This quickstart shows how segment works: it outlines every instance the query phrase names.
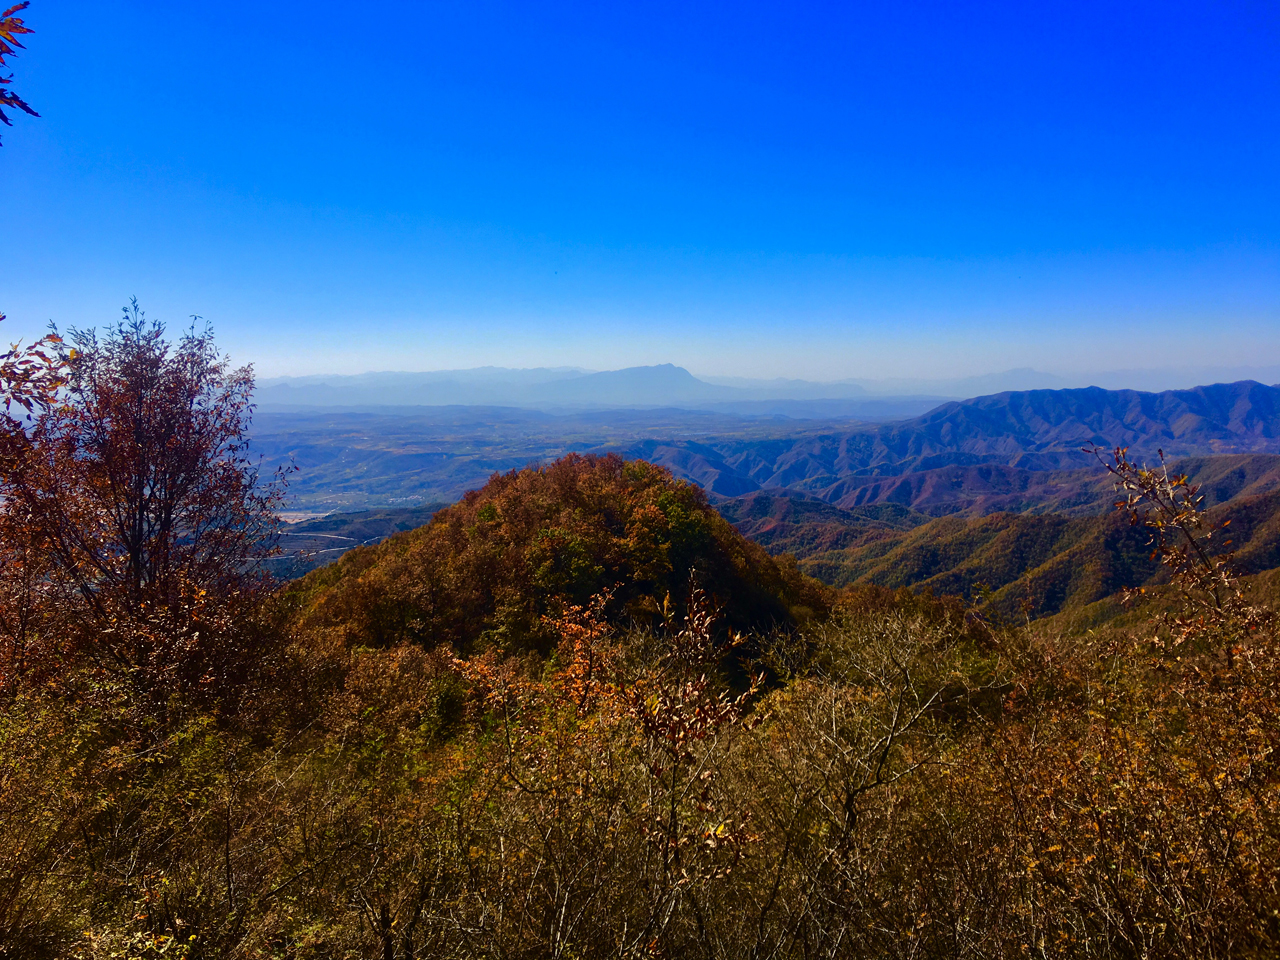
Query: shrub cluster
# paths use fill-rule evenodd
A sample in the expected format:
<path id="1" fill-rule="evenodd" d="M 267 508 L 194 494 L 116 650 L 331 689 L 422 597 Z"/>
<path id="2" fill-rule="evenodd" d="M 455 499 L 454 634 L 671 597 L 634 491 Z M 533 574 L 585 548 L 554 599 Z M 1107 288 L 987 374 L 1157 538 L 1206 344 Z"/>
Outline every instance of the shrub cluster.
<path id="1" fill-rule="evenodd" d="M 0 939 L 11 956 L 367 957 L 508 956 L 1271 956 L 1279 944 L 1280 797 L 1277 638 L 1272 628 L 1253 630 L 1228 664 L 1218 649 L 1171 648 L 1159 631 L 1133 641 L 1075 642 L 967 623 L 945 605 L 883 596 L 859 599 L 788 651 L 787 680 L 736 692 L 720 676 L 727 643 L 705 598 L 669 633 L 634 633 L 609 626 L 599 601 L 548 623 L 561 639 L 545 661 L 490 650 L 462 658 L 450 647 L 315 648 L 302 636 L 272 708 L 242 722 L 192 709 L 157 722 L 136 712 L 126 688 L 89 676 L 74 691 L 27 690 L 6 704 L 0 725 Z"/>

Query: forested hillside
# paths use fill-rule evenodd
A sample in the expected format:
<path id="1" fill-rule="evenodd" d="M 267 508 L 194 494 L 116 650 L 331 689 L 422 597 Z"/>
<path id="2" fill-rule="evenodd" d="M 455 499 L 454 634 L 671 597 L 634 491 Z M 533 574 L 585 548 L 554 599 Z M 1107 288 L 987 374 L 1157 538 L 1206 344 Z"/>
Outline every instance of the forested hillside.
<path id="1" fill-rule="evenodd" d="M 1025 510 L 1009 510 L 1005 500 L 982 499 L 965 511 L 952 512 L 935 519 L 904 506 L 886 504 L 840 509 L 821 501 L 759 493 L 723 501 L 718 508 L 738 529 L 775 553 L 793 554 L 804 572 L 834 586 L 870 584 L 976 599 L 980 594 L 1006 615 L 1048 616 L 1160 581 L 1163 567 L 1150 551 L 1148 532 L 1115 512 L 1115 482 L 1103 469 L 1068 474 L 1086 494 L 1073 499 L 1074 509 L 1064 510 L 1060 484 L 1046 501 L 1034 500 Z M 1280 567 L 1280 457 L 1269 454 L 1189 458 L 1173 463 L 1169 469 L 1197 486 L 1209 516 L 1219 523 L 1230 521 L 1230 534 L 1214 545 L 1214 552 L 1233 551 L 1238 569 L 1248 575 Z M 1028 499 L 1044 487 L 1023 490 Z"/>
<path id="2" fill-rule="evenodd" d="M 557 637 L 547 618 L 566 605 L 583 606 L 604 597 L 601 615 L 616 625 L 656 630 L 670 617 L 682 618 L 691 582 L 719 598 L 726 627 L 740 631 L 790 630 L 828 613 L 833 597 L 819 584 L 797 573 L 793 562 L 779 562 L 737 532 L 709 506 L 702 491 L 645 462 L 571 455 L 543 469 L 498 475 L 417 530 L 396 535 L 377 546 L 357 548 L 291 587 L 287 595 L 305 625 L 340 629 L 355 641 L 383 646 L 403 642 L 447 643 L 461 652 L 495 647 L 511 654 L 549 650 Z"/>

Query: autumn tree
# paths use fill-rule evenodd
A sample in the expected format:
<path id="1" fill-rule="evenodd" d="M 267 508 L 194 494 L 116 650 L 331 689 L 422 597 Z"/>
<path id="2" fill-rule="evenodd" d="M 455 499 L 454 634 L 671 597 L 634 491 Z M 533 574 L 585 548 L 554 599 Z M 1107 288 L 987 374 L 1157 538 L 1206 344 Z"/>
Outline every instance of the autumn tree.
<path id="1" fill-rule="evenodd" d="M 60 632 L 100 663 L 146 675 L 154 685 L 202 663 L 197 673 L 214 668 L 211 649 L 236 630 L 241 612 L 255 601 L 266 581 L 258 560 L 273 552 L 281 485 L 262 482 L 247 449 L 253 379 L 251 367 L 233 368 L 216 350 L 211 330 L 192 328 L 171 344 L 162 324 L 147 320 L 135 302 L 103 336 L 92 330 L 71 330 L 67 343 L 55 342 L 62 387 L 31 399 L 26 419 L 7 416 L 8 451 L 0 481 L 8 549 L 41 567 L 36 588 L 64 617 Z M 23 603 L 31 610 L 38 599 L 27 589 Z"/>
<path id="2" fill-rule="evenodd" d="M 36 601 L 45 581 L 47 552 L 41 548 L 41 541 L 26 525 L 24 512 L 10 501 L 0 508 L 0 689 L 5 689 L 25 671 L 32 639 L 38 632 L 42 606 Z M 0 357 L 0 478 L 13 475 L 29 447 L 26 429 L 36 411 L 51 406 L 65 381 L 60 337 L 50 334 L 30 346 L 14 342 Z M 0 479 L 0 495 L 6 489 Z"/>
<path id="3" fill-rule="evenodd" d="M 1162 449 L 1158 451 L 1158 466 L 1146 467 L 1129 460 L 1127 448 L 1116 448 L 1112 453 L 1112 464 L 1103 459 L 1121 497 L 1114 505 L 1128 515 L 1131 525 L 1147 529 L 1152 559 L 1159 559 L 1182 596 L 1182 612 L 1162 619 L 1177 646 L 1188 643 L 1209 644 L 1223 654 L 1230 667 L 1241 644 L 1268 622 L 1268 614 L 1250 601 L 1231 552 L 1230 519 L 1216 523 L 1203 509 L 1204 497 L 1186 475 L 1170 471 Z M 1130 599 L 1142 591 L 1129 591 Z"/>

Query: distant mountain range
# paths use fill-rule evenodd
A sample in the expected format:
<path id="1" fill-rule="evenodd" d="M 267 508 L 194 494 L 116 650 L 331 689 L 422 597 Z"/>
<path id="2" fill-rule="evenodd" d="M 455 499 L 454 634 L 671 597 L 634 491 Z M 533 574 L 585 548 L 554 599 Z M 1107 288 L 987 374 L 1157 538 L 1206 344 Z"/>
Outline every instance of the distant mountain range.
<path id="1" fill-rule="evenodd" d="M 261 380 L 255 398 L 262 410 L 304 410 L 308 408 L 339 408 L 471 406 L 508 406 L 560 412 L 668 407 L 716 411 L 747 416 L 786 416 L 798 419 L 851 419 L 883 421 L 919 415 L 950 399 L 1026 390 L 1070 388 L 1070 381 L 1035 370 L 1023 369 L 953 380 L 839 380 L 826 383 L 810 380 L 727 378 L 699 378 L 678 365 L 664 364 L 595 372 L 565 366 L 516 371 L 497 367 L 402 374 L 387 372 L 349 376 L 297 376 Z M 1142 370 L 1105 376 L 1143 380 Z M 1266 371 L 1280 379 L 1280 368 Z"/>
<path id="2" fill-rule="evenodd" d="M 759 490 L 799 493 L 845 508 L 893 502 L 930 515 L 1010 509 L 1092 510 L 1098 502 L 1098 465 L 1083 447 L 1124 445 L 1148 461 L 1161 449 L 1174 458 L 1224 454 L 1280 454 L 1280 388 L 1247 381 L 1157 394 L 1094 388 L 1011 392 L 941 405 L 922 415 L 889 424 L 774 420 L 680 409 L 623 410 L 553 414 L 512 408 L 448 407 L 366 411 L 351 410 L 269 411 L 258 416 L 253 441 L 270 463 L 292 459 L 302 468 L 292 487 L 301 506 L 351 509 L 454 499 L 492 474 L 569 453 L 614 451 L 661 464 L 719 497 L 736 497 Z"/>
<path id="3" fill-rule="evenodd" d="M 870 396 L 864 388 L 852 383 L 821 384 L 804 381 L 744 381 L 728 384 L 699 379 L 680 366 L 665 364 L 594 373 L 571 368 L 514 370 L 496 368 L 425 373 L 377 373 L 354 376 L 325 376 L 265 379 L 259 383 L 255 399 L 262 410 L 351 409 L 465 405 L 504 406 L 558 412 L 617 409 L 676 408 L 718 411 L 731 414 L 819 419 L 832 417 L 883 420 L 918 415 L 951 395 Z"/>
<path id="4" fill-rule="evenodd" d="M 317 376 L 265 379 L 259 383 L 255 400 L 265 410 L 466 405 L 507 406 L 561 412 L 600 409 L 677 407 L 747 415 L 819 419 L 836 417 L 880 421 L 916 416 L 946 400 L 1015 391 L 1068 388 L 1076 385 L 1063 378 L 1025 368 L 963 379 L 848 380 L 821 382 L 794 379 L 698 378 L 680 366 L 666 364 L 600 372 L 569 368 L 504 369 L 495 367 L 421 373 L 373 373 L 350 376 Z M 1149 372 L 1131 371 L 1102 375 L 1100 382 L 1136 386 L 1158 375 Z M 1266 368 L 1251 379 L 1280 379 L 1280 368 Z"/>
<path id="5" fill-rule="evenodd" d="M 801 433 L 790 440 L 718 439 L 639 440 L 620 449 L 625 456 L 649 459 L 696 481 L 716 495 L 736 496 L 759 489 L 786 488 L 844 507 L 886 502 L 918 505 L 922 499 L 942 513 L 966 509 L 976 490 L 990 495 L 1015 495 L 1054 483 L 1042 474 L 1098 467 L 1086 447 L 1128 446 L 1135 455 L 1151 459 L 1161 448 L 1171 458 L 1220 453 L 1280 453 L 1280 388 L 1245 381 L 1156 394 L 1095 388 L 1011 392 L 941 405 L 923 416 L 883 425 L 858 424 L 841 430 Z M 1059 489 L 1054 496 L 1070 500 L 1071 494 Z"/>

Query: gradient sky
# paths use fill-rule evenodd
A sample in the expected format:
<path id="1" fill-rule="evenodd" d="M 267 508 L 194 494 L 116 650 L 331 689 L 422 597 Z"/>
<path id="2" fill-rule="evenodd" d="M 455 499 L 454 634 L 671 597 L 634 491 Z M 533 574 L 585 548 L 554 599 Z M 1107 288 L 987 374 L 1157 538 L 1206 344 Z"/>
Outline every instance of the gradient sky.
<path id="1" fill-rule="evenodd" d="M 236 360 L 254 361 L 262 375 L 558 364 L 602 369 L 672 361 L 704 374 L 802 377 L 955 376 L 1030 365 L 1056 374 L 1132 367 L 1280 364 L 1280 7 L 1273 3 L 588 3 L 266 3 L 251 5 L 33 0 L 27 51 L 11 62 L 15 89 L 43 115 L 2 129 L 1 339 L 35 336 L 50 318 L 64 326 L 109 323 L 130 296 L 171 325 L 200 313 Z"/>

